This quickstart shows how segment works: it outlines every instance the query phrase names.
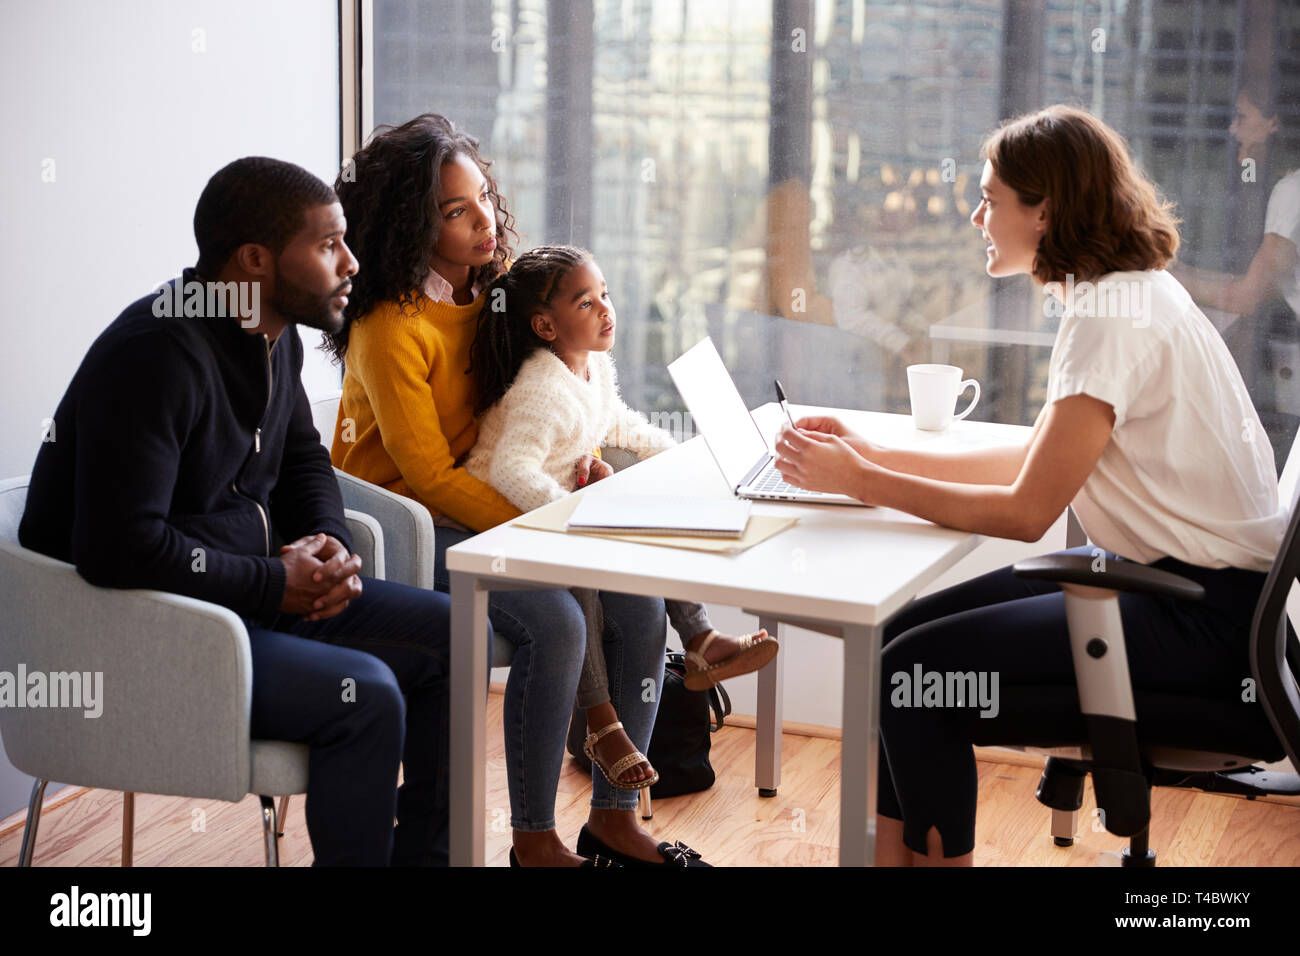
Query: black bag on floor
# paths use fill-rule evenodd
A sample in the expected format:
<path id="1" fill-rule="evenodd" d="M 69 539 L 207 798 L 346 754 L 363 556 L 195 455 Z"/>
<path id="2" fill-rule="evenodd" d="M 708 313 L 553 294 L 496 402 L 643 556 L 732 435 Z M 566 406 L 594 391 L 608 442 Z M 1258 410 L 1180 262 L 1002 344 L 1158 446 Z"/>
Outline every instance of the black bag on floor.
<path id="1" fill-rule="evenodd" d="M 688 690 L 684 684 L 685 665 L 683 653 L 669 653 L 666 660 L 663 685 L 656 721 L 647 755 L 650 762 L 660 775 L 658 782 L 651 787 L 651 796 L 655 799 L 702 791 L 712 786 L 715 781 L 715 773 L 709 761 L 711 734 L 722 727 L 726 716 L 731 715 L 731 702 L 724 688 L 720 684 L 706 692 Z M 575 708 L 567 740 L 567 750 L 585 771 L 590 772 L 592 764 L 581 749 L 587 731 L 585 713 Z"/>

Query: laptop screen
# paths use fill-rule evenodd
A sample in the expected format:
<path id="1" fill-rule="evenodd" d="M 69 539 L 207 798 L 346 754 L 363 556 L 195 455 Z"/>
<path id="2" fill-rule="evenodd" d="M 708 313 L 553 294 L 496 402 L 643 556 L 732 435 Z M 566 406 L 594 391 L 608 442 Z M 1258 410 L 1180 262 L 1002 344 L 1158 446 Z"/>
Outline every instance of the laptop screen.
<path id="1" fill-rule="evenodd" d="M 695 427 L 703 436 L 731 488 L 735 489 L 759 460 L 772 450 L 759 430 L 710 338 L 707 337 L 668 366 L 668 371 L 690 411 Z"/>

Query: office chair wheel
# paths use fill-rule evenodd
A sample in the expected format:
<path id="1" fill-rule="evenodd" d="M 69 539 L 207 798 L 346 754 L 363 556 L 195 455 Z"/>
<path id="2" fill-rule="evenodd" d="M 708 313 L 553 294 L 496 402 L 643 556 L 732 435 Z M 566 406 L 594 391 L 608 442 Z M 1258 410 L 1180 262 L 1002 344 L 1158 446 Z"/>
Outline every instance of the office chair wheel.
<path id="1" fill-rule="evenodd" d="M 1156 852 L 1150 848 L 1146 849 L 1145 854 L 1140 856 L 1134 856 L 1131 851 L 1131 847 L 1124 847 L 1121 854 L 1123 867 L 1146 868 L 1151 868 L 1156 866 Z"/>
<path id="2" fill-rule="evenodd" d="M 758 793 L 760 797 L 771 798 L 777 796 L 777 789 L 773 788 L 768 788 L 758 787 Z"/>

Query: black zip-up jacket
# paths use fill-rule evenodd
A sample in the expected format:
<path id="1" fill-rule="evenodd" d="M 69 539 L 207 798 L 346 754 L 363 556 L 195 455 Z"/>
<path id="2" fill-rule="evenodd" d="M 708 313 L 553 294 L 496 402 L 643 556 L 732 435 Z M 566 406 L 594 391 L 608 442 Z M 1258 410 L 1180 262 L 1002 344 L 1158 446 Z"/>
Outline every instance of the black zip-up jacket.
<path id="1" fill-rule="evenodd" d="M 172 295 L 172 284 L 203 281 L 189 268 L 180 279 L 130 305 L 92 344 L 59 405 L 35 461 L 18 540 L 23 546 L 73 564 L 89 583 L 107 587 L 160 589 L 220 604 L 247 618 L 267 622 L 278 612 L 285 593 L 286 572 L 278 553 L 280 544 L 320 532 L 333 535 L 351 552 L 337 480 L 313 422 L 301 378 L 304 347 L 291 326 L 274 342 L 242 329 L 239 317 L 156 317 L 154 307 L 158 294 Z"/>

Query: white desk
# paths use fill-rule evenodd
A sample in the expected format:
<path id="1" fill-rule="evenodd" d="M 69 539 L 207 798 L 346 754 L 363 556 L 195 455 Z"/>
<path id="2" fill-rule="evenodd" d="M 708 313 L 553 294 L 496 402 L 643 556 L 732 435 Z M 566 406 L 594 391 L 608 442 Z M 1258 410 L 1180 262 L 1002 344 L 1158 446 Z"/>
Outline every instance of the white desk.
<path id="1" fill-rule="evenodd" d="M 451 621 L 450 859 L 453 865 L 483 865 L 485 852 L 486 752 L 486 702 L 482 689 L 488 680 L 487 601 L 489 590 L 576 586 L 740 607 L 757 615 L 775 636 L 779 621 L 840 636 L 844 650 L 840 865 L 865 865 L 874 859 L 880 640 L 884 624 L 909 600 L 978 545 L 981 536 L 943 528 L 893 509 L 754 502 L 754 513 L 799 515 L 800 523 L 739 555 L 728 556 L 518 528 L 506 523 L 446 551 L 452 598 Z M 695 438 L 577 493 L 582 494 L 656 493 L 727 497 L 730 493 L 701 438 Z M 795 416 L 827 411 L 874 439 L 893 446 L 958 448 L 1025 442 L 1031 429 L 962 420 L 942 435 L 915 431 L 908 416 L 795 406 Z M 759 712 L 756 752 L 756 786 L 772 794 L 780 783 L 780 673 L 784 652 L 759 674 Z M 778 405 L 769 402 L 754 413 L 765 433 L 775 433 L 783 417 Z"/>

